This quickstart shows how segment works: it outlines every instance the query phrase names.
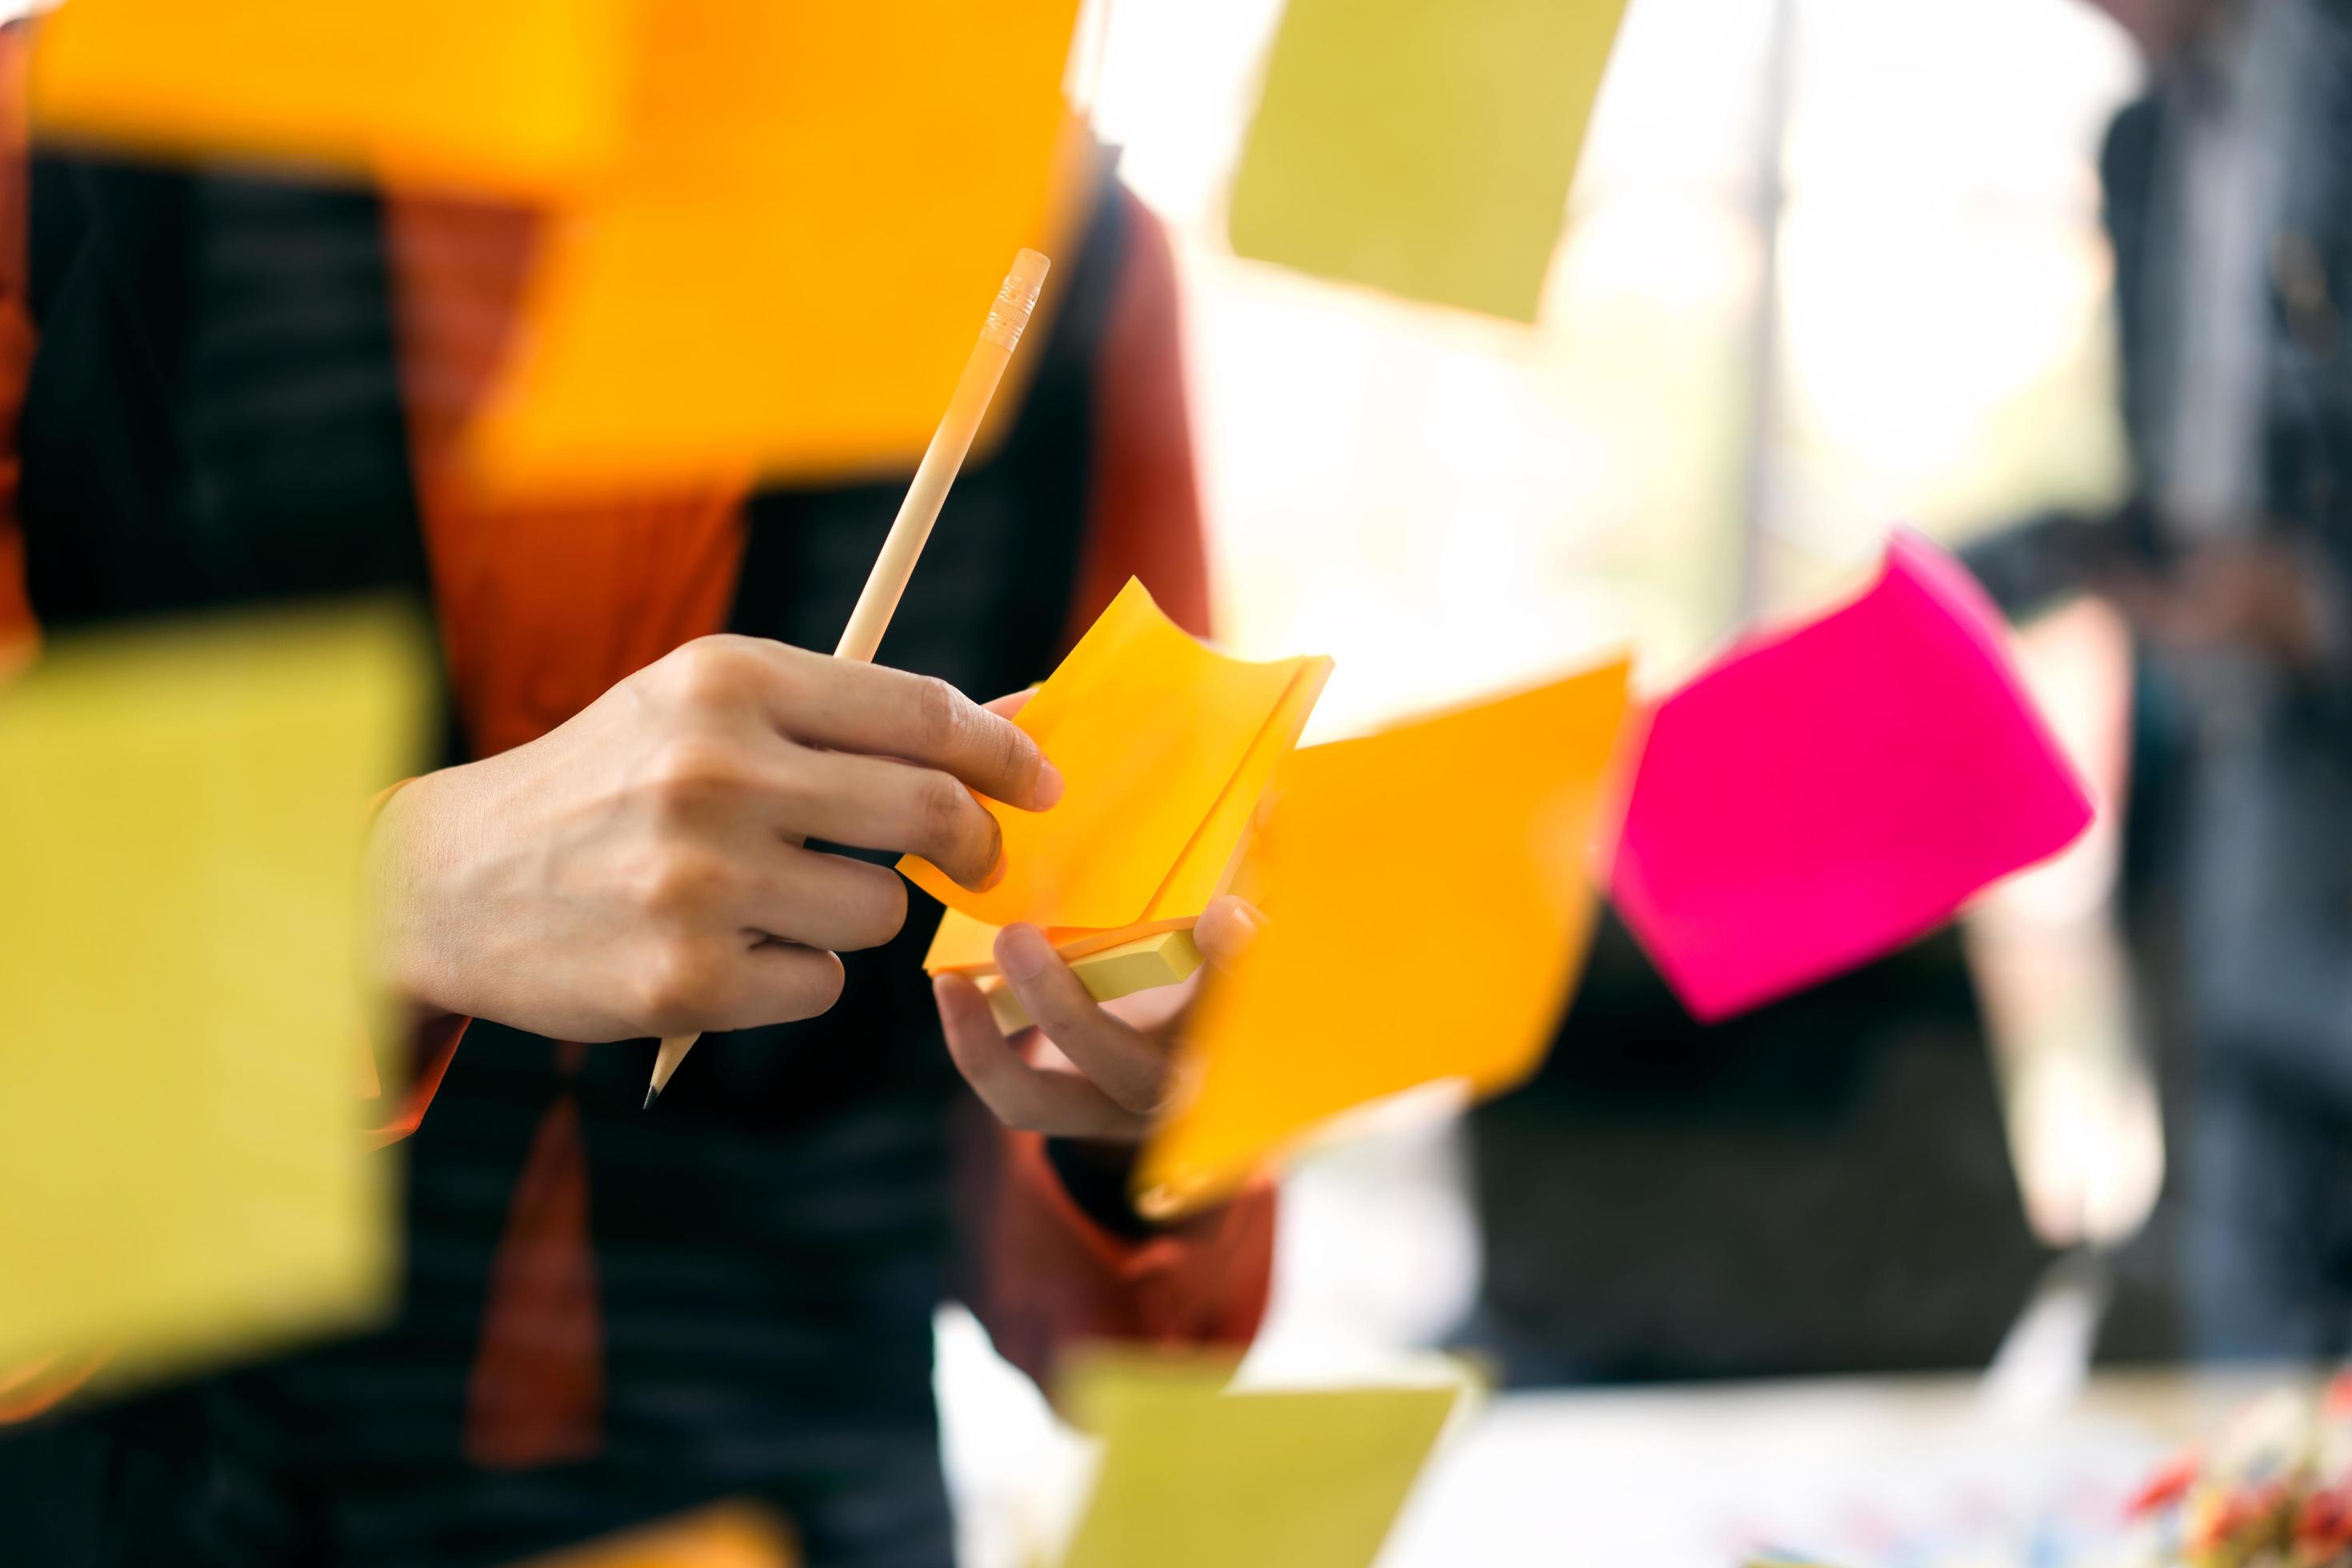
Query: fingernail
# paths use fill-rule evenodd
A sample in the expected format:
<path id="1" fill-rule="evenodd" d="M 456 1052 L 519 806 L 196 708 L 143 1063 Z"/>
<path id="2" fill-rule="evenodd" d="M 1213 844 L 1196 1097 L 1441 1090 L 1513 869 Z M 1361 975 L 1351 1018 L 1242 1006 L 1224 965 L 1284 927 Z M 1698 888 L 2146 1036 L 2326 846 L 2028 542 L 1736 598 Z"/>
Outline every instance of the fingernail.
<path id="1" fill-rule="evenodd" d="M 1007 928 L 1000 934 L 995 944 L 995 953 L 1000 970 L 1012 981 L 1029 981 L 1043 973 L 1054 957 L 1053 949 L 1034 925 L 1017 924 Z"/>
<path id="2" fill-rule="evenodd" d="M 1034 793 L 1037 810 L 1048 809 L 1062 798 L 1066 786 L 1064 777 L 1059 769 L 1049 760 L 1041 760 Z"/>
<path id="3" fill-rule="evenodd" d="M 972 890 L 984 892 L 992 889 L 1003 879 L 1006 870 L 1005 858 L 1000 849 L 990 868 Z"/>

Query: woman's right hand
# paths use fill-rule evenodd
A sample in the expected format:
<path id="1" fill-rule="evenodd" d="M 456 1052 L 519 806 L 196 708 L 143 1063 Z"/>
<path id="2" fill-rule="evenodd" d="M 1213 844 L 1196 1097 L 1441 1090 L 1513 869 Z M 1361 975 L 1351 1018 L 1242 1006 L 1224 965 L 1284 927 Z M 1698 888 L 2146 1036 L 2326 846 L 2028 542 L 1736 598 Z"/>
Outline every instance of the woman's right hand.
<path id="1" fill-rule="evenodd" d="M 492 758 L 421 776 L 393 794 L 377 816 L 367 855 L 377 973 L 397 995 L 426 1010 L 485 1017 L 555 1038 L 596 1041 L 746 1027 L 815 1016 L 835 1003 L 844 981 L 838 953 L 887 942 L 905 919 L 905 884 L 888 868 L 805 847 L 808 839 L 922 857 L 970 888 L 997 874 L 1000 831 L 971 792 L 1027 810 L 1045 810 L 1061 795 L 1062 779 L 1024 731 L 937 680 L 749 637 L 719 635 L 693 641 L 628 678 L 547 736 Z"/>

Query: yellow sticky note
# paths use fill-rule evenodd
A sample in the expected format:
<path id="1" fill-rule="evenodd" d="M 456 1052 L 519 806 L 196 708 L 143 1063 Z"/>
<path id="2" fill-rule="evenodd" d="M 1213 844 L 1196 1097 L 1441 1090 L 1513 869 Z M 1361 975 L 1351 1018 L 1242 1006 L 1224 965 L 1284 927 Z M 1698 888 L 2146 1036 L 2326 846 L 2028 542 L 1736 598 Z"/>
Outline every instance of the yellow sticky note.
<path id="1" fill-rule="evenodd" d="M 417 764 L 425 734 L 421 643 L 406 621 L 372 614 L 55 642 L 37 668 L 0 692 L 0 994 L 8 997 L 7 1085 L 0 1117 L 0 1362 L 112 1349 L 115 1367 L 137 1373 L 236 1353 L 278 1336 L 355 1322 L 383 1304 L 391 1283 L 389 1194 L 383 1157 L 368 1153 L 354 1074 L 369 1037 L 361 974 L 358 856 L 370 795 Z"/>
<path id="2" fill-rule="evenodd" d="M 795 1568 L 801 1560 L 785 1527 L 764 1507 L 732 1501 L 585 1546 L 534 1559 L 521 1568 Z"/>
<path id="3" fill-rule="evenodd" d="M 37 23 L 30 103 L 36 127 L 46 133 L 169 155 L 271 159 L 408 184 L 529 195 L 571 191 L 596 174 L 614 152 L 625 90 L 636 0 L 72 0 Z"/>
<path id="4" fill-rule="evenodd" d="M 1145 991 L 1180 984 L 1199 969 L 1203 959 L 1188 928 L 1149 934 L 1077 956 L 1066 955 L 1073 973 L 1095 1001 L 1107 1002 Z M 981 982 L 997 1026 L 1008 1035 L 1031 1026 L 1034 1021 L 1017 994 L 997 976 Z"/>
<path id="5" fill-rule="evenodd" d="M 492 494 L 546 494 L 656 481 L 698 482 L 741 473 L 835 473 L 913 460 L 929 437 L 1015 251 L 1045 243 L 1066 112 L 1059 89 L 1078 0 L 663 0 L 646 8 L 644 61 L 614 178 L 551 226 L 545 259 L 526 298 L 524 339 L 467 437 L 476 479 Z"/>
<path id="6" fill-rule="evenodd" d="M 983 893 L 964 889 L 924 861 L 909 857 L 899 867 L 922 889 L 984 926 L 1026 921 L 1048 928 L 1119 929 L 1144 921 L 1161 889 L 1182 869 L 1181 897 L 1216 882 L 1249 826 L 1257 791 L 1237 808 L 1226 809 L 1236 785 L 1265 776 L 1292 744 L 1329 670 L 1329 660 L 1301 658 L 1256 664 L 1232 659 L 1193 638 L 1168 620 L 1139 582 L 1130 581 L 1014 721 L 1061 770 L 1066 794 L 1050 811 L 1033 814 L 989 804 L 1003 832 L 1003 875 Z M 1188 921 L 1197 906 L 1160 911 Z"/>
<path id="7" fill-rule="evenodd" d="M 1288 0 L 1232 190 L 1229 233 L 1235 253 L 1412 298 L 1531 322 L 1566 209 L 1572 173 L 1624 0 Z"/>
<path id="8" fill-rule="evenodd" d="M 1154 1372 L 1113 1365 L 1087 1373 L 1070 1394 L 1070 1408 L 1107 1445 L 1093 1494 L 1062 1568 L 1200 1568 L 1206 1564 L 1280 1564 L 1282 1568 L 1364 1568 L 1372 1562 L 1461 1394 L 1457 1386 L 1249 1392 L 1224 1392 L 1213 1376 L 1192 1370 Z"/>
<path id="9" fill-rule="evenodd" d="M 1148 1143 L 1137 1174 L 1139 1194 L 1158 1212 L 1199 1204 L 1228 1191 L 1329 1117 L 1377 1099 L 1451 1079 L 1489 1094 L 1516 1084 L 1538 1063 L 1591 933 L 1596 902 L 1587 864 L 1607 795 L 1612 756 L 1626 710 L 1626 665 L 1622 661 L 1571 679 L 1376 734 L 1297 752 L 1284 768 L 1251 859 L 1267 926 L 1244 956 L 1204 988 L 1181 1050 L 1192 1092 Z"/>

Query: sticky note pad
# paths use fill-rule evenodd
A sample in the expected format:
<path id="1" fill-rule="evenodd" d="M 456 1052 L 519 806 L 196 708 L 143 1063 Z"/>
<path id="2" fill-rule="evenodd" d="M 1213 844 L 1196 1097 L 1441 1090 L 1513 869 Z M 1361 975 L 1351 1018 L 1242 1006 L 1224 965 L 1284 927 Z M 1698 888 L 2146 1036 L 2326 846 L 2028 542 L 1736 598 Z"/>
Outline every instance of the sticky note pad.
<path id="1" fill-rule="evenodd" d="M 863 0 L 853 5 L 799 0 L 665 0 L 645 8 L 643 61 L 614 177 L 551 226 L 545 260 L 526 297 L 520 348 L 494 385 L 466 446 L 476 481 L 491 495 L 541 495 L 654 482 L 703 483 L 749 474 L 838 473 L 913 461 L 930 436 L 1016 250 L 1046 242 L 1056 151 L 1067 120 L 1060 86 L 1078 0 Z"/>
<path id="2" fill-rule="evenodd" d="M 1203 959 L 1188 929 L 1147 935 L 1082 955 L 1065 955 L 1075 975 L 1096 1002 L 1107 1002 L 1140 992 L 1179 984 L 1198 970 Z M 1033 1021 L 1017 995 L 997 976 L 981 981 L 997 1026 L 1008 1035 L 1031 1026 Z"/>
<path id="3" fill-rule="evenodd" d="M 1284 1568 L 1369 1568 L 1461 1394 L 1458 1386 L 1228 1392 L 1197 1371 L 1096 1370 L 1069 1394 L 1070 1408 L 1107 1446 L 1089 1503 L 1062 1568 L 1195 1568 L 1213 1563 L 1278 1563 Z"/>
<path id="4" fill-rule="evenodd" d="M 227 1356 L 285 1334 L 352 1323 L 383 1303 L 391 1280 L 389 1194 L 382 1157 L 368 1153 L 356 1078 L 369 1036 L 362 985 L 358 858 L 370 795 L 418 764 L 425 734 L 421 643 L 404 622 L 367 616 L 56 642 L 34 671 L 0 689 L 0 988 L 10 1006 L 7 1084 L 0 1115 L 0 1363 L 112 1350 L 115 1371 L 132 1373 Z"/>
<path id="5" fill-rule="evenodd" d="M 2032 703 L 2009 658 L 1998 613 L 1956 561 L 1917 535 L 1901 531 L 1891 541 L 1881 576 L 1858 599 L 1808 624 L 1739 646 L 1658 706 L 1631 794 L 1612 884 L 1619 910 L 1685 1004 L 1701 1019 L 1720 1019 L 1837 973 L 1928 932 L 1986 883 L 2057 852 L 2090 824 L 2093 803 Z"/>
<path id="6" fill-rule="evenodd" d="M 1422 1085 L 1456 1079 L 1486 1094 L 1515 1085 L 1538 1062 L 1591 934 L 1596 900 L 1586 869 L 1605 801 L 1611 759 L 1625 713 L 1627 667 L 1622 660 L 1583 675 L 1372 735 L 1296 752 L 1281 771 L 1249 862 L 1268 923 L 1246 954 L 1203 989 L 1180 1050 L 1191 1096 L 1151 1137 L 1138 1169 L 1139 1194 L 1151 1212 L 1169 1214 L 1220 1196 L 1335 1114 Z"/>
<path id="7" fill-rule="evenodd" d="M 614 148 L 626 87 L 636 0 L 76 0 L 41 17 L 36 32 L 30 103 L 36 127 L 47 134 L 170 155 L 268 159 L 398 182 L 520 195 L 571 192 L 601 172 Z"/>
<path id="8" fill-rule="evenodd" d="M 1571 176 L 1624 0 L 1289 0 L 1233 186 L 1228 231 L 1235 253 L 1402 296 L 1532 322 L 1552 251 L 1565 220 Z"/>
<path id="9" fill-rule="evenodd" d="M 970 892 L 915 857 L 900 861 L 901 870 L 950 909 L 988 927 L 1027 921 L 1047 928 L 1121 929 L 1160 915 L 1189 924 L 1213 894 L 1251 823 L 1266 782 L 1300 731 L 1331 666 L 1328 659 L 1299 658 L 1255 664 L 1229 658 L 1176 627 L 1132 579 L 1013 721 L 1034 738 L 1065 777 L 1065 795 L 1050 811 L 1034 814 L 990 804 L 1003 831 L 1003 873 L 986 891 Z"/>

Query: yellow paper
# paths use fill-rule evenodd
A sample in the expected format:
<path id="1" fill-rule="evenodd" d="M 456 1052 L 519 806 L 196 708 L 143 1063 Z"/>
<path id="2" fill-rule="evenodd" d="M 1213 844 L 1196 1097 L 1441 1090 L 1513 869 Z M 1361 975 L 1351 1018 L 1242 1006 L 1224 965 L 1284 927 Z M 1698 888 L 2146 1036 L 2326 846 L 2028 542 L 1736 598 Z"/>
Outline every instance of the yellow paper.
<path id="1" fill-rule="evenodd" d="M 1113 1367 L 1093 1371 L 1070 1394 L 1070 1407 L 1107 1445 L 1093 1495 L 1062 1568 L 1200 1568 L 1212 1564 L 1279 1564 L 1281 1568 L 1365 1568 L 1372 1562 L 1460 1394 L 1457 1386 L 1223 1393 L 1213 1376 L 1189 1370 L 1155 1372 Z"/>
<path id="2" fill-rule="evenodd" d="M 354 1323 L 384 1303 L 391 1284 L 388 1194 L 383 1158 L 368 1153 L 354 1074 L 369 1037 L 360 978 L 358 855 L 370 795 L 418 763 L 423 735 L 419 646 L 404 622 L 371 615 L 53 643 L 44 662 L 0 696 L 0 994 L 8 999 L 7 1074 L 0 1114 L 0 1363 L 108 1349 L 132 1373 L 233 1354 L 280 1335 Z"/>
<path id="3" fill-rule="evenodd" d="M 1566 209 L 1572 172 L 1624 0 L 1289 0 L 1233 186 L 1229 228 L 1235 253 L 1405 296 L 1531 322 Z"/>
<path id="4" fill-rule="evenodd" d="M 785 1529 L 766 1509 L 746 1503 L 727 1503 L 583 1547 L 534 1559 L 522 1568 L 793 1568 L 801 1561 Z"/>
<path id="5" fill-rule="evenodd" d="M 927 443 L 1017 249 L 1046 243 L 1056 150 L 1066 122 L 1059 87 L 1078 0 L 663 0 L 646 8 L 644 62 L 614 179 L 557 223 L 526 303 L 527 338 L 468 438 L 477 478 L 493 494 L 552 493 L 656 481 L 700 482 L 740 473 L 834 473 L 911 461 Z"/>
<path id="6" fill-rule="evenodd" d="M 1198 969 L 1203 959 L 1188 929 L 1154 933 L 1069 960 L 1073 973 L 1096 1002 L 1108 1002 L 1145 991 L 1180 984 Z M 992 976 L 981 982 L 997 1026 L 1008 1036 L 1031 1026 L 1034 1021 L 1017 994 L 999 977 Z"/>
<path id="7" fill-rule="evenodd" d="M 1253 769 L 1270 722 L 1294 715 L 1302 726 L 1313 694 L 1291 700 L 1302 679 L 1319 689 L 1329 661 L 1305 658 L 1250 664 L 1221 655 L 1170 623 L 1139 582 L 1130 581 L 1014 721 L 1061 770 L 1066 794 L 1050 811 L 1032 814 L 989 803 L 1003 829 L 1004 871 L 996 885 L 981 893 L 963 889 L 927 863 L 910 857 L 899 863 L 908 877 L 950 908 L 990 927 L 1026 921 L 1045 927 L 1105 930 L 1139 923 L 1192 848 L 1222 870 L 1249 823 L 1250 809 L 1221 811 L 1237 778 Z M 1202 836 L 1205 826 L 1234 837 L 1221 847 Z M 1199 907 L 1164 912 L 1190 920 Z"/>
<path id="8" fill-rule="evenodd" d="M 596 174 L 614 152 L 626 83 L 635 0 L 74 0 L 37 22 L 31 95 L 36 127 L 48 133 L 172 155 L 260 158 L 314 165 L 385 180 L 528 196 L 571 191 Z"/>
<path id="9" fill-rule="evenodd" d="M 1517 1084 L 1538 1063 L 1591 934 L 1596 898 L 1586 868 L 1606 796 L 1612 754 L 1624 717 L 1627 667 L 1622 662 L 1560 682 L 1375 735 L 1297 752 L 1284 769 L 1251 861 L 1268 926 L 1234 968 L 1205 987 L 1181 1050 L 1194 1091 L 1145 1148 L 1138 1190 L 1156 1212 L 1200 1204 L 1224 1193 L 1332 1115 L 1428 1083 L 1460 1079 L 1483 1094 Z"/>

